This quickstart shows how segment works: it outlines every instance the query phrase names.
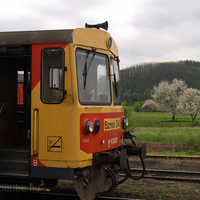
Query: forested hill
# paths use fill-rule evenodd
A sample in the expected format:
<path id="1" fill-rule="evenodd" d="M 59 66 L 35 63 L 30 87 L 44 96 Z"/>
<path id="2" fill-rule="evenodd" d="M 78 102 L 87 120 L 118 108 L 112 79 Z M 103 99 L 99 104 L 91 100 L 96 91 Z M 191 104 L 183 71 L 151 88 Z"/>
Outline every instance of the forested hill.
<path id="1" fill-rule="evenodd" d="M 138 101 L 144 101 L 151 98 L 151 96 L 154 85 L 158 85 L 162 80 L 165 80 L 171 82 L 174 78 L 184 80 L 188 86 L 193 88 L 200 89 L 200 62 L 186 60 L 186 61 L 173 62 L 155 63 L 148 63 L 137 65 L 121 70 L 122 90 L 122 97 L 123 101 L 126 101 L 128 105 L 132 105 Z"/>

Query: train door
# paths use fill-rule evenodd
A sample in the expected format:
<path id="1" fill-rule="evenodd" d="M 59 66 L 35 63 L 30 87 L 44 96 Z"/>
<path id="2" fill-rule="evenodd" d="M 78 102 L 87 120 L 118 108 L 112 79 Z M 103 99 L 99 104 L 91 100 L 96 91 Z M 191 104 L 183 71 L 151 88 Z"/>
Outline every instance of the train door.
<path id="1" fill-rule="evenodd" d="M 62 141 L 61 133 L 65 132 L 63 124 L 64 114 L 65 112 L 63 103 L 65 91 L 64 92 L 64 87 L 65 61 L 65 56 L 64 48 L 58 47 L 46 47 L 41 50 L 40 54 L 41 56 L 41 86 L 40 90 L 41 91 L 37 90 L 38 85 L 32 92 L 33 96 L 32 104 L 34 116 L 37 117 L 33 121 L 36 131 L 35 131 L 33 127 L 33 137 L 38 139 L 37 140 L 33 139 L 34 145 L 33 144 L 34 152 L 34 157 L 38 157 L 39 160 L 45 160 L 49 155 L 50 152 L 51 156 L 55 152 L 62 152 L 62 148 L 59 144 L 63 142 Z M 40 101 L 37 100 L 36 97 L 40 97 Z M 56 155 L 54 159 L 58 159 L 58 155 Z M 57 148 L 57 145 L 59 146 L 59 148 Z M 43 144 L 47 144 L 47 146 Z M 58 145 L 53 144 L 55 143 Z"/>
<path id="2" fill-rule="evenodd" d="M 29 174 L 29 145 L 30 123 L 30 86 L 31 52 L 31 45 L 8 45 L 6 46 L 0 46 L 0 163 L 1 161 L 0 170 L 0 175 L 11 175 L 15 174 L 24 176 Z"/>

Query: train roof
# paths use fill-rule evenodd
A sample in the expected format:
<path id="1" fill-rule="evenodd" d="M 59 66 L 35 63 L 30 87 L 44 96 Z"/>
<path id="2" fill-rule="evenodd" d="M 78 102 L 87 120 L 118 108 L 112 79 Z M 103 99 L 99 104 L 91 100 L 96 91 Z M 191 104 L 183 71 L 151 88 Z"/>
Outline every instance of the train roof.
<path id="1" fill-rule="evenodd" d="M 110 47 L 107 46 L 109 38 L 111 37 L 109 33 L 106 31 L 101 30 L 92 28 L 77 28 L 75 29 L 53 30 L 47 30 L 25 31 L 18 31 L 4 32 L 0 32 L 0 45 L 19 45 L 23 44 L 56 43 L 74 43 L 78 45 L 88 46 L 96 48 L 107 49 L 109 49 L 114 55 L 118 56 L 118 50 L 115 42 L 112 38 L 112 46 Z"/>
<path id="2" fill-rule="evenodd" d="M 48 30 L 30 31 L 22 31 L 4 32 L 0 32 L 0 45 L 11 44 L 23 44 L 42 43 L 60 42 L 64 42 L 71 43 L 72 41 L 73 29 L 68 29 L 66 30 Z"/>

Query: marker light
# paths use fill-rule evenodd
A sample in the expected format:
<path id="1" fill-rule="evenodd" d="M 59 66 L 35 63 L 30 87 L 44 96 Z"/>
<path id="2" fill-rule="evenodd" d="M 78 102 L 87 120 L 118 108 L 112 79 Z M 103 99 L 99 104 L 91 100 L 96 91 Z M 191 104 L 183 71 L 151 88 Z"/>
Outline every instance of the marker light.
<path id="1" fill-rule="evenodd" d="M 92 123 L 89 119 L 86 123 L 86 131 L 89 135 L 92 131 L 93 133 L 94 127 L 93 121 Z"/>
<path id="2" fill-rule="evenodd" d="M 107 41 L 107 47 L 110 49 L 112 45 L 112 38 L 110 36 Z"/>
<path id="3" fill-rule="evenodd" d="M 124 128 L 128 127 L 128 118 L 124 117 L 123 118 L 123 128 L 126 129 Z"/>

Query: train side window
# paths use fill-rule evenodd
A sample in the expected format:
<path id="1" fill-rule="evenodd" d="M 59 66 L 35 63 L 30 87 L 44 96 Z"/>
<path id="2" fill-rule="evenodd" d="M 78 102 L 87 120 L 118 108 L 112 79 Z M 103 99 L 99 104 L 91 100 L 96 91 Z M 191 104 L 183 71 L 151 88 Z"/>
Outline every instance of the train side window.
<path id="1" fill-rule="evenodd" d="M 42 58 L 41 79 L 41 98 L 42 102 L 47 103 L 53 103 L 57 104 L 62 102 L 64 98 L 64 69 L 65 71 L 64 62 L 64 50 L 61 48 L 47 48 L 42 50 Z"/>
<path id="2" fill-rule="evenodd" d="M 119 62 L 117 58 L 114 58 L 114 60 L 111 56 L 111 69 L 112 79 L 113 91 L 113 95 L 114 105 L 121 105 L 122 98 L 121 97 L 121 90 L 120 77 Z"/>

